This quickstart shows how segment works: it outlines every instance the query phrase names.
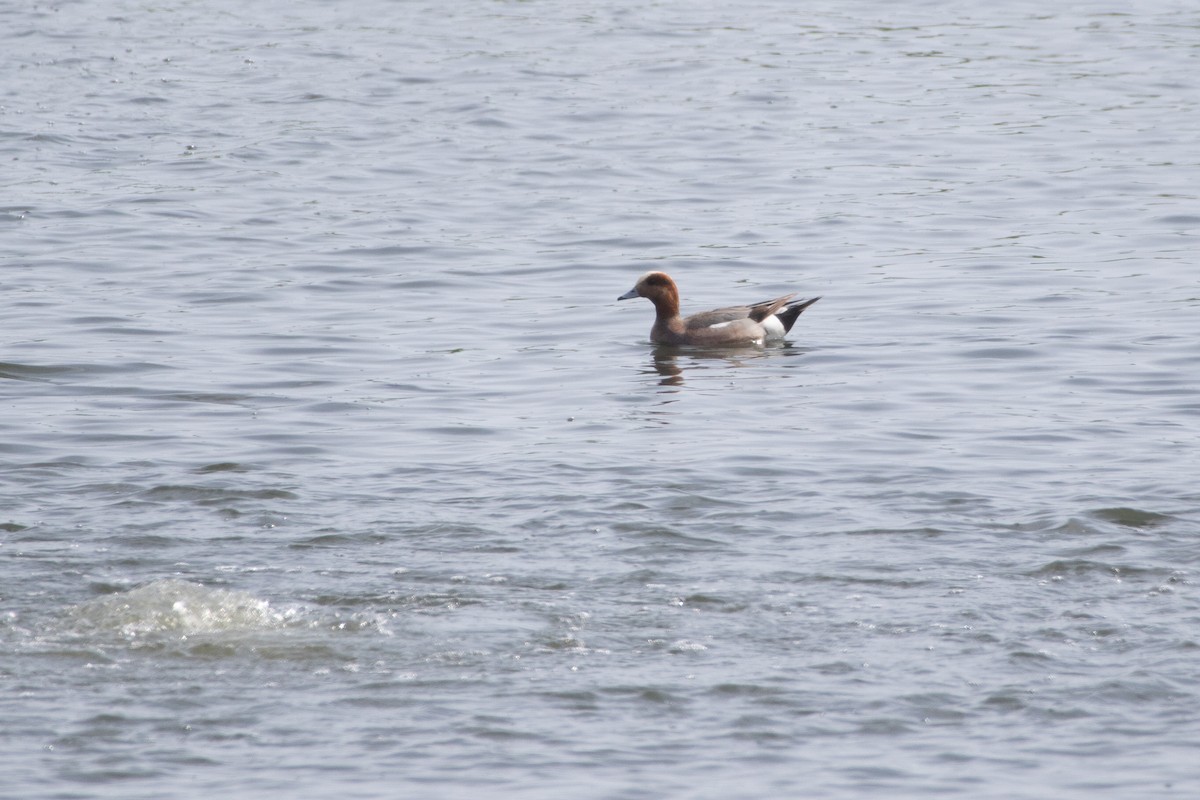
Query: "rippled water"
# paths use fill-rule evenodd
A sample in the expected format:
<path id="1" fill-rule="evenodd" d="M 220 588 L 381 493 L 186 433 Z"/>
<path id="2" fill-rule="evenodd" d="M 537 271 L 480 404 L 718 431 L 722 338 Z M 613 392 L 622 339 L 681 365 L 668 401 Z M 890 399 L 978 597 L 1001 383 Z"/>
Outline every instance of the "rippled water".
<path id="1" fill-rule="evenodd" d="M 0 358 L 0 768 L 4 797 L 591 797 L 1193 797 L 1200 788 L 1200 599 L 1197 595 L 1200 161 L 1200 13 L 1184 2 L 1041 4 L 729 4 L 123 2 L 10 7 L 0 39 L 0 297 L 6 334 Z M 650 304 L 614 301 L 648 268 L 673 273 L 691 310 L 796 292 L 821 296 L 783 345 L 739 351 L 677 351 L 649 345 Z"/>

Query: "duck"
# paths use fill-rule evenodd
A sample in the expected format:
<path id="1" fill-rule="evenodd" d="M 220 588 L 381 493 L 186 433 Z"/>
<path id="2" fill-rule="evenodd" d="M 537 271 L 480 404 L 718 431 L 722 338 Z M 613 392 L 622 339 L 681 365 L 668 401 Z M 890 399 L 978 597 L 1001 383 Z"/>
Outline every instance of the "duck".
<path id="1" fill-rule="evenodd" d="M 652 271 L 641 276 L 633 288 L 620 296 L 619 301 L 643 296 L 655 305 L 656 317 L 650 333 L 651 340 L 657 344 L 715 346 L 761 345 L 768 341 L 783 339 L 803 311 L 821 298 L 792 300 L 796 292 L 750 305 L 726 307 L 681 317 L 678 287 L 672 278 L 664 272 Z"/>

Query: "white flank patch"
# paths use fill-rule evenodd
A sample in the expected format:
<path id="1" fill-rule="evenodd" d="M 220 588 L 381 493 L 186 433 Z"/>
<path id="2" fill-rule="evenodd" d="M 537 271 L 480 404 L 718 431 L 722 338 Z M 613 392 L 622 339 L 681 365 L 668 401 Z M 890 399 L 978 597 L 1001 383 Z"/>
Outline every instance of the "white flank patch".
<path id="1" fill-rule="evenodd" d="M 783 338 L 786 332 L 782 323 L 775 315 L 771 315 L 764 320 L 761 324 L 765 331 L 767 338 Z"/>

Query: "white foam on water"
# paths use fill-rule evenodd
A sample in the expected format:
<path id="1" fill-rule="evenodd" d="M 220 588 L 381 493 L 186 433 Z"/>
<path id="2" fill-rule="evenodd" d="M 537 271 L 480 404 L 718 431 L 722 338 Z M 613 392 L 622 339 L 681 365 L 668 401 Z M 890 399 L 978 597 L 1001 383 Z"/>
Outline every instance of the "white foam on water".
<path id="1" fill-rule="evenodd" d="M 71 607 L 67 612 L 75 627 L 87 630 L 106 630 L 131 638 L 163 634 L 194 635 L 234 631 L 241 632 L 282 628 L 299 615 L 298 609 L 275 609 L 268 601 L 245 592 L 210 587 L 178 579 L 164 579 L 118 594 L 106 596 Z"/>

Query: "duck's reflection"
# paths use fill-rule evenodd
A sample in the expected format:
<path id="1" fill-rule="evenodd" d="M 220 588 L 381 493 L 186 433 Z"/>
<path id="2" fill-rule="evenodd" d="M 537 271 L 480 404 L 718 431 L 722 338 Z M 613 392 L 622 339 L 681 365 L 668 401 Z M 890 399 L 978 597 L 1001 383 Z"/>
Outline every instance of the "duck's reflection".
<path id="1" fill-rule="evenodd" d="M 808 352 L 806 348 L 799 347 L 787 341 L 762 346 L 746 347 L 708 347 L 656 345 L 651 352 L 651 364 L 649 369 L 641 370 L 645 374 L 656 374 L 660 376 L 659 385 L 666 387 L 681 387 L 685 384 L 685 372 L 710 371 L 731 368 L 738 369 L 751 366 L 755 362 L 770 358 L 794 356 L 800 356 Z"/>

